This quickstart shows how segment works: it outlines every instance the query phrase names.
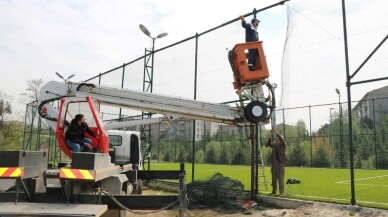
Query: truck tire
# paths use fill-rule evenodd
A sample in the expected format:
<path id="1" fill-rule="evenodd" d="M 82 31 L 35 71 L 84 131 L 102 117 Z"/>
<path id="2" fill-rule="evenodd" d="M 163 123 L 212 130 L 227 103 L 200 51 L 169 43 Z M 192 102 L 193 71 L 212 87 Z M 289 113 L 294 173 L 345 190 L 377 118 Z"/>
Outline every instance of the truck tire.
<path id="1" fill-rule="evenodd" d="M 141 180 L 138 180 L 134 182 L 133 185 L 133 192 L 131 193 L 136 194 L 142 195 L 143 185 Z"/>
<path id="2" fill-rule="evenodd" d="M 143 184 L 141 180 L 137 180 L 136 187 L 136 192 L 137 194 L 142 195 L 143 188 Z"/>

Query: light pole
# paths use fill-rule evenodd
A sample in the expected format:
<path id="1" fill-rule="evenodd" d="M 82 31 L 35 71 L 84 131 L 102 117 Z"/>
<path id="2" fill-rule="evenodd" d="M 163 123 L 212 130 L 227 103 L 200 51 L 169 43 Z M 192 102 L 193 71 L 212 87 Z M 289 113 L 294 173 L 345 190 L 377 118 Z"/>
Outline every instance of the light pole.
<path id="1" fill-rule="evenodd" d="M 151 73 L 148 73 L 148 78 L 149 80 L 147 81 L 145 80 L 146 78 L 145 74 L 144 76 L 143 91 L 148 91 L 152 93 L 153 74 L 154 55 L 155 40 L 161 38 L 162 38 L 168 35 L 169 34 L 165 32 L 160 34 L 155 37 L 152 37 L 150 32 L 149 31 L 144 25 L 140 24 L 139 27 L 140 29 L 144 34 L 152 39 L 152 43 L 151 56 L 152 59 L 151 64 L 150 66 L 146 65 L 149 63 L 149 59 L 150 57 L 144 62 L 146 62 L 145 67 L 145 73 L 146 71 L 148 72 L 148 68 L 151 68 Z M 144 84 L 148 82 L 149 86 L 146 88 Z"/>
<path id="2" fill-rule="evenodd" d="M 339 107 L 339 116 L 340 138 L 341 155 L 341 168 L 343 168 L 343 149 L 342 132 L 342 109 L 340 97 L 341 98 L 340 90 L 337 87 L 335 90 L 338 95 L 339 99 L 338 103 Z"/>
<path id="3" fill-rule="evenodd" d="M 151 55 L 147 55 L 147 52 L 151 52 L 150 51 L 146 49 L 144 59 L 145 57 L 143 84 L 143 92 L 147 92 L 152 93 L 153 91 L 153 80 L 154 50 L 155 40 L 159 38 L 162 38 L 168 35 L 168 33 L 162 33 L 156 36 L 157 37 L 152 37 L 150 32 L 149 31 L 144 25 L 140 24 L 139 27 L 140 29 L 144 34 L 152 39 L 152 44 Z M 146 130 L 144 125 L 142 126 L 141 127 L 141 136 L 143 137 L 147 137 L 150 146 L 149 147 L 149 152 L 151 153 L 152 144 L 151 139 L 151 125 L 148 125 L 148 130 Z M 146 118 L 151 118 L 151 113 L 142 112 L 142 118 L 143 120 L 146 115 Z M 150 170 L 150 155 L 148 155 L 148 170 Z M 148 131 L 148 137 L 146 135 L 146 131 Z M 152 58 L 151 63 L 150 65 L 150 58 Z M 148 70 L 151 69 L 150 71 Z"/>
<path id="4" fill-rule="evenodd" d="M 332 155 L 332 168 L 334 168 L 334 150 L 333 135 L 333 130 L 332 115 L 332 110 L 335 108 L 330 108 L 330 129 L 331 139 Z"/>

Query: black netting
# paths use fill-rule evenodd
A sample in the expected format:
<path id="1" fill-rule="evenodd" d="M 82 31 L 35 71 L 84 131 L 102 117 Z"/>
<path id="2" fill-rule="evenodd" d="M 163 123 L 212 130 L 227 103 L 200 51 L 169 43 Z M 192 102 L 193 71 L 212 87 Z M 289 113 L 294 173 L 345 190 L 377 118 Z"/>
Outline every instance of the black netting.
<path id="1" fill-rule="evenodd" d="M 220 173 L 215 173 L 215 174 L 206 178 L 199 180 L 193 182 L 187 185 L 189 199 L 190 203 L 189 207 L 192 208 L 205 207 L 209 207 L 219 211 L 226 212 L 237 212 L 245 209 L 237 202 L 237 198 L 243 194 L 244 190 L 244 185 L 239 181 L 224 176 Z"/>

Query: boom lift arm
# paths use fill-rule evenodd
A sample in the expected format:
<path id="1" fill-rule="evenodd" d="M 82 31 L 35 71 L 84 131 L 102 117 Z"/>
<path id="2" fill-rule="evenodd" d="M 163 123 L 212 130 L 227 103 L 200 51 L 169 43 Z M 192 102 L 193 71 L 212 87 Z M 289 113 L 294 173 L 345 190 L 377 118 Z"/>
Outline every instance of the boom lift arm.
<path id="1" fill-rule="evenodd" d="M 67 155 L 72 156 L 64 142 L 65 120 L 71 120 L 66 111 L 71 103 L 87 102 L 91 110 L 97 126 L 95 130 L 100 139 L 98 148 L 106 154 L 108 150 L 109 143 L 105 129 L 110 127 L 105 127 L 99 117 L 97 111 L 100 104 L 156 113 L 165 115 L 165 119 L 171 120 L 175 120 L 183 117 L 191 119 L 197 119 L 223 123 L 241 126 L 243 126 L 248 122 L 245 118 L 243 108 L 239 107 L 234 108 L 227 105 L 206 102 L 187 99 L 157 94 L 148 93 L 93 84 L 51 81 L 43 86 L 40 93 L 41 102 L 38 109 L 41 116 L 46 119 L 50 127 L 56 131 L 57 137 L 61 148 Z M 56 101 L 60 100 L 61 104 L 58 110 L 54 109 L 50 102 Z"/>
<path id="2" fill-rule="evenodd" d="M 273 91 L 271 86 L 267 79 L 269 75 L 262 47 L 260 42 L 255 43 L 237 44 L 234 49 L 229 52 L 229 58 L 234 74 L 234 80 L 233 84 L 240 99 L 240 104 L 235 107 L 231 107 L 227 105 L 182 98 L 152 93 L 141 92 L 137 91 L 87 83 L 76 83 L 65 80 L 65 82 L 50 81 L 41 88 L 40 95 L 39 114 L 47 120 L 49 126 L 56 131 L 57 137 L 61 148 L 68 156 L 72 155 L 64 141 L 64 133 L 66 126 L 66 122 L 72 118 L 68 113 L 69 106 L 73 103 L 83 102 L 88 105 L 96 126 L 90 129 L 95 131 L 98 136 L 99 143 L 98 147 L 102 152 L 108 153 L 109 141 L 106 129 L 111 129 L 114 125 L 123 127 L 126 123 L 108 125 L 104 125 L 98 114 L 100 104 L 117 107 L 149 112 L 164 115 L 164 119 L 172 121 L 179 118 L 183 118 L 202 120 L 240 126 L 244 126 L 250 123 L 259 124 L 268 124 L 274 105 Z M 247 71 L 246 58 L 244 51 L 254 48 L 258 50 L 258 57 L 254 71 Z M 60 108 L 57 110 L 49 103 L 60 100 Z M 264 97 L 263 85 L 268 88 L 268 97 Z M 152 122 L 160 120 L 147 120 Z M 245 107 L 245 101 L 249 102 Z"/>

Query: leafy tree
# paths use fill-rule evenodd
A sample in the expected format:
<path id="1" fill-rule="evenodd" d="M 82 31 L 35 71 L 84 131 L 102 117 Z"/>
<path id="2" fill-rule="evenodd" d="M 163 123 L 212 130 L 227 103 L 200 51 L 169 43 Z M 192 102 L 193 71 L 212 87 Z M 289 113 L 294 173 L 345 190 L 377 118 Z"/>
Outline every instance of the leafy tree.
<path id="1" fill-rule="evenodd" d="M 304 149 L 303 150 L 304 143 L 300 143 L 298 144 L 288 144 L 288 150 L 289 150 L 287 166 L 307 166 L 307 162 L 306 153 Z"/>
<path id="2" fill-rule="evenodd" d="M 328 158 L 329 155 L 328 154 L 324 148 L 323 146 L 318 146 L 318 147 L 315 153 L 315 157 L 313 159 L 313 166 L 316 167 L 330 167 L 330 162 Z"/>
<path id="3" fill-rule="evenodd" d="M 171 162 L 170 161 L 171 156 L 169 151 L 167 151 L 164 156 L 163 159 L 163 161 L 167 162 Z"/>
<path id="4" fill-rule="evenodd" d="M 182 163 L 185 161 L 185 157 L 184 154 L 185 156 L 183 148 L 180 148 L 179 151 L 177 161 L 181 163 Z"/>
<path id="5" fill-rule="evenodd" d="M 211 140 L 211 136 L 209 131 L 205 131 L 205 142 L 210 142 Z"/>
<path id="6" fill-rule="evenodd" d="M 187 162 L 192 163 L 193 161 L 193 157 L 191 149 L 188 150 L 191 150 L 187 152 L 186 157 Z"/>
<path id="7" fill-rule="evenodd" d="M 0 132 L 0 150 L 22 150 L 24 128 L 23 127 L 23 123 L 16 121 L 6 121 L 3 128 Z"/>
<path id="8" fill-rule="evenodd" d="M 377 144 L 376 148 L 377 154 L 376 153 L 377 160 L 376 158 L 377 164 L 377 169 L 388 169 L 388 154 L 387 156 L 388 150 L 388 114 L 384 114 L 386 115 L 382 115 L 382 116 L 377 127 L 378 127 L 377 134 Z"/>
<path id="9" fill-rule="evenodd" d="M 206 163 L 211 164 L 216 164 L 218 162 L 216 154 L 215 147 L 213 146 L 209 146 L 206 153 Z"/>
<path id="10" fill-rule="evenodd" d="M 196 152 L 195 157 L 195 163 L 204 163 L 205 154 L 203 150 L 200 150 Z"/>
<path id="11" fill-rule="evenodd" d="M 37 101 L 38 101 L 39 97 L 39 92 L 44 83 L 45 82 L 41 79 L 31 79 L 26 81 L 27 85 L 27 88 L 26 88 L 24 93 L 21 93 L 19 100 L 21 103 L 25 104 L 26 102 Z"/>
<path id="12" fill-rule="evenodd" d="M 243 161 L 244 156 L 241 152 L 241 150 L 236 150 L 232 156 L 231 164 L 236 165 L 242 165 L 244 161 L 244 159 Z"/>
<path id="13" fill-rule="evenodd" d="M 226 148 L 222 148 L 224 149 L 221 149 L 220 160 L 220 164 L 227 165 L 229 164 L 229 156 L 227 151 Z"/>
<path id="14" fill-rule="evenodd" d="M 6 94 L 1 91 L 0 92 L 0 125 L 0 129 L 2 129 L 4 125 L 4 120 L 8 115 L 12 114 L 12 108 L 11 103 L 12 97 Z"/>

